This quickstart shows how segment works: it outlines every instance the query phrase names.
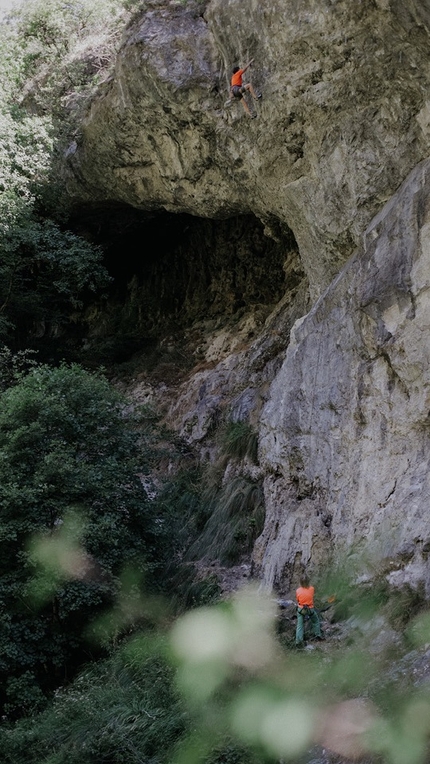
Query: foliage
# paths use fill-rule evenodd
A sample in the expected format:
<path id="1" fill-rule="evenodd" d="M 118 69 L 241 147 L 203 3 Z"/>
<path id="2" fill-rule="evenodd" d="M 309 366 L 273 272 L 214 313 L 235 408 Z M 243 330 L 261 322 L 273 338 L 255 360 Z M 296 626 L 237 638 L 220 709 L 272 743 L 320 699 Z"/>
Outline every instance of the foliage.
<path id="1" fill-rule="evenodd" d="M 189 466 L 176 471 L 160 488 L 157 501 L 164 517 L 169 517 L 178 542 L 177 552 L 180 557 L 190 560 L 205 558 L 216 559 L 225 565 L 237 562 L 241 556 L 250 552 L 254 542 L 263 529 L 264 519 L 264 501 L 261 483 L 241 475 L 237 475 L 222 482 L 222 471 L 232 454 L 249 455 L 248 445 L 255 442 L 253 437 L 249 438 L 249 427 L 234 428 L 235 436 L 239 432 L 240 437 L 232 437 L 234 445 L 228 458 L 224 449 L 218 461 L 203 468 L 194 466 L 191 458 Z M 185 588 L 175 587 L 175 599 L 178 603 L 182 599 L 190 605 L 194 596 L 193 585 L 188 593 L 187 579 L 193 567 L 189 566 L 187 575 L 183 569 L 180 576 Z"/>
<path id="2" fill-rule="evenodd" d="M 0 141 L 0 212 L 3 224 L 0 234 L 0 338 L 5 339 L 16 336 L 17 329 L 26 335 L 41 325 L 56 332 L 68 318 L 71 312 L 82 305 L 82 298 L 89 291 L 94 292 L 105 287 L 108 282 L 107 273 L 101 263 L 102 251 L 72 233 L 62 229 L 54 221 L 40 217 L 36 211 L 36 181 L 41 184 L 48 171 L 50 156 L 49 135 L 42 120 L 17 117 L 0 113 L 0 125 L 3 129 Z"/>
<path id="3" fill-rule="evenodd" d="M 150 454 L 145 464 L 150 466 L 153 477 L 164 464 L 165 472 L 170 471 L 169 476 L 158 474 L 159 483 L 155 491 L 154 502 L 158 516 L 162 518 L 169 530 L 165 546 L 158 544 L 158 553 L 163 572 L 163 588 L 168 594 L 171 607 L 176 613 L 188 608 L 216 602 L 220 596 L 220 588 L 215 576 L 201 577 L 193 563 L 184 561 L 188 547 L 202 531 L 205 522 L 202 518 L 202 472 L 194 463 L 192 455 L 181 441 L 175 441 L 172 433 L 168 433 L 158 425 L 153 433 L 151 426 L 142 432 L 141 420 L 139 420 L 140 445 L 145 447 L 145 452 Z M 176 471 L 172 471 L 175 463 L 179 462 Z M 170 448 L 166 447 L 170 438 Z"/>
<path id="4" fill-rule="evenodd" d="M 110 658 L 88 668 L 68 688 L 57 691 L 50 707 L 32 718 L 0 727 L 0 745 L 2 752 L 2 764 L 91 764 L 104 761 L 114 764 L 140 764 L 145 761 L 161 764 L 171 764 L 176 752 L 192 734 L 197 715 L 188 706 L 177 686 L 174 666 L 166 637 L 155 632 L 139 635 L 124 644 Z M 244 745 L 239 745 L 233 736 L 217 735 L 207 751 L 207 764 L 260 764 L 263 760 Z"/>
<path id="5" fill-rule="evenodd" d="M 237 562 L 243 554 L 250 552 L 254 542 L 263 529 L 264 519 L 264 502 L 261 484 L 243 476 L 237 476 L 225 482 L 220 489 L 211 491 L 202 498 L 206 501 L 207 520 L 204 527 L 195 542 L 191 545 L 190 554 L 192 558 L 204 556 L 214 559 L 219 559 L 221 563 L 230 564 Z"/>
<path id="6" fill-rule="evenodd" d="M 4 97 L 0 101 L 0 212 L 2 219 L 0 238 L 0 338 L 13 337 L 16 326 L 27 333 L 39 323 L 47 323 L 58 330 L 70 312 L 80 306 L 83 295 L 89 290 L 94 292 L 107 284 L 107 274 L 101 263 L 102 255 L 101 250 L 72 233 L 61 228 L 58 223 L 41 216 L 38 211 L 43 188 L 49 180 L 53 149 L 53 127 L 49 116 L 28 116 L 22 109 L 18 109 Z M 8 68 L 3 58 L 3 68 Z"/>
<path id="7" fill-rule="evenodd" d="M 31 350 L 24 350 L 14 353 L 5 345 L 0 345 L 0 392 L 18 383 L 28 372 L 32 368 L 36 367 L 38 363 L 36 359 L 36 353 Z"/>
<path id="8" fill-rule="evenodd" d="M 229 422 L 221 432 L 220 438 L 222 451 L 226 457 L 230 458 L 243 459 L 247 456 L 252 462 L 257 463 L 258 436 L 249 423 L 245 422 Z"/>
<path id="9" fill-rule="evenodd" d="M 424 588 L 414 588 L 407 584 L 402 588 L 389 592 L 386 598 L 389 602 L 389 619 L 394 628 L 404 629 L 410 622 L 416 620 L 418 614 L 425 612 L 427 605 Z"/>
<path id="10" fill-rule="evenodd" d="M 303 762 L 315 745 L 325 749 L 328 757 L 341 761 L 361 760 L 392 764 L 422 764 L 426 761 L 430 732 L 430 696 L 427 686 L 414 688 L 408 677 L 421 651 L 423 661 L 430 632 L 428 612 L 416 617 L 413 629 L 414 651 L 399 662 L 397 670 L 390 678 L 385 657 L 370 649 L 366 634 L 376 613 L 355 634 L 353 644 L 340 650 L 337 643 L 312 651 L 282 650 L 276 637 L 276 607 L 273 598 L 246 588 L 218 606 L 194 609 L 175 621 L 168 637 L 155 630 L 137 634 L 120 646 L 109 659 L 87 669 L 69 688 L 57 691 L 51 707 L 29 719 L 0 727 L 0 742 L 3 764 L 92 764 L 106 760 L 109 764 L 151 762 L 159 764 L 273 764 L 280 761 Z M 352 590 L 351 583 L 339 580 L 340 591 Z M 375 604 L 370 595 L 370 604 L 359 611 L 370 614 Z M 366 589 L 361 589 L 363 601 L 367 598 Z"/>
<path id="11" fill-rule="evenodd" d="M 171 597 L 171 604 L 174 611 L 183 612 L 188 609 L 216 603 L 221 597 L 221 589 L 217 577 L 213 574 L 202 577 L 198 575 L 198 570 L 191 564 L 182 564 L 176 568 L 175 585 Z"/>
<path id="12" fill-rule="evenodd" d="M 162 637 L 155 642 L 153 637 L 142 637 L 127 645 L 109 659 L 89 668 L 80 675 L 69 689 L 57 692 L 51 708 L 31 721 L 25 721 L 12 727 L 0 729 L 0 745 L 2 752 L 2 764 L 88 764 L 107 761 L 111 764 L 139 764 L 143 761 L 169 762 L 169 750 L 189 727 L 189 717 L 184 703 L 175 687 L 173 670 L 165 656 L 166 649 Z"/>
<path id="13" fill-rule="evenodd" d="M 108 283 L 107 273 L 101 263 L 102 255 L 101 250 L 68 231 L 62 231 L 57 224 L 49 220 L 39 220 L 33 215 L 25 214 L 8 229 L 3 229 L 0 239 L 0 334 L 4 339 L 11 335 L 16 328 L 26 336 L 37 329 L 54 335 L 67 322 L 72 311 L 82 307 L 82 297 L 88 291 L 96 292 Z"/>
<path id="14" fill-rule="evenodd" d="M 9 16 L 10 33 L 14 35 L 20 66 L 17 78 L 24 90 L 24 99 L 40 112 L 48 110 L 57 120 L 62 119 L 70 129 L 69 119 L 73 112 L 81 112 L 81 102 L 86 100 L 100 80 L 100 76 L 112 62 L 120 37 L 121 26 L 125 23 L 124 7 L 120 0 L 73 0 L 67 3 L 62 0 L 26 0 Z"/>
<path id="15" fill-rule="evenodd" d="M 317 744 L 339 761 L 361 760 L 406 764 L 421 764 L 427 760 L 430 740 L 430 694 L 427 686 L 414 687 L 407 674 L 418 661 L 417 649 L 400 662 L 397 672 L 388 677 L 386 656 L 374 649 L 365 633 L 376 626 L 373 598 L 360 612 L 369 614 L 361 622 L 363 631 L 356 630 L 353 645 L 340 651 L 334 644 L 321 651 L 280 651 L 274 628 L 276 613 L 272 599 L 250 589 L 236 593 L 228 604 L 192 611 L 177 621 L 172 630 L 172 644 L 178 659 L 178 683 L 196 716 L 191 734 L 182 743 L 173 764 L 194 764 L 207 762 L 207 753 L 216 746 L 216 740 L 229 738 L 237 747 L 246 746 L 255 753 L 247 759 L 271 762 L 307 760 L 307 753 Z M 429 637 L 430 616 L 426 613 L 417 617 L 414 628 L 415 646 L 424 646 Z M 428 664 L 424 651 L 421 655 L 425 677 Z M 367 599 L 366 589 L 361 591 L 363 601 Z M 401 676 L 401 691 L 395 691 Z M 345 590 L 345 582 L 339 581 L 341 589 Z"/>
<path id="16" fill-rule="evenodd" d="M 39 115 L 29 114 L 16 102 L 17 94 L 21 92 L 23 84 L 20 80 L 21 47 L 16 37 L 6 25 L 1 24 L 3 38 L 0 42 L 0 69 L 2 76 L 2 89 L 0 97 L 0 209 L 3 225 L 2 232 L 6 239 L 11 233 L 15 225 L 27 215 L 32 213 L 38 191 L 49 179 L 54 143 L 54 131 L 50 114 L 45 112 Z"/>
<path id="17" fill-rule="evenodd" d="M 196 475 L 192 492 L 182 491 L 189 508 L 183 512 L 185 518 L 184 529 L 187 533 L 188 559 L 210 558 L 219 560 L 223 564 L 235 564 L 243 554 L 249 554 L 255 540 L 262 531 L 264 522 L 264 501 L 261 483 L 237 472 L 231 477 L 226 469 L 230 463 L 248 460 L 255 463 L 257 458 L 257 435 L 247 422 L 229 422 L 219 430 L 216 436 L 218 455 L 214 462 L 209 464 Z"/>
<path id="18" fill-rule="evenodd" d="M 150 577 L 158 540 L 167 531 L 152 518 L 150 506 L 136 470 L 136 440 L 132 423 L 125 417 L 121 400 L 103 377 L 90 375 L 78 366 L 56 368 L 36 367 L 15 386 L 1 393 L 0 426 L 0 537 L 2 541 L 2 556 L 0 566 L 0 602 L 3 615 L 0 630 L 0 676 L 7 713 L 29 709 L 40 701 L 39 688 L 48 691 L 64 681 L 86 657 L 84 631 L 118 591 L 121 572 L 126 565 Z M 47 573 L 42 564 L 47 558 L 51 562 Z"/>
<path id="19" fill-rule="evenodd" d="M 121 4 L 115 0 L 108 2 L 83 0 L 67 3 L 57 0 L 30 0 L 17 8 L 7 23 L 3 22 L 0 46 L 0 71 L 4 84 L 0 98 L 0 213 L 3 221 L 0 239 L 0 339 L 22 344 L 30 334 L 56 335 L 89 293 L 103 289 L 109 280 L 102 264 L 102 251 L 65 228 L 66 213 L 58 181 L 54 182 L 52 169 L 59 142 L 71 140 L 61 132 L 70 132 L 72 109 L 68 101 L 80 102 L 79 95 L 107 63 L 97 45 L 110 49 L 109 61 L 115 48 L 110 38 L 113 23 L 118 33 Z"/>

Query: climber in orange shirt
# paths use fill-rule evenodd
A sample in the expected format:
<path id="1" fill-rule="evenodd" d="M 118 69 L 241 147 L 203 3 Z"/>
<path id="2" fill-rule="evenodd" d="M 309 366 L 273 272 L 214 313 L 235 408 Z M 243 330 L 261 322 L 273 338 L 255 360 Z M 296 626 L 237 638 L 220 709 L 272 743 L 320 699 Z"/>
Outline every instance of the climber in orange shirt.
<path id="1" fill-rule="evenodd" d="M 310 585 L 307 575 L 303 575 L 300 580 L 300 587 L 296 590 L 297 608 L 296 647 L 303 647 L 304 641 L 304 620 L 305 616 L 309 616 L 314 636 L 319 640 L 323 639 L 318 615 L 314 607 L 314 587 Z"/>
<path id="2" fill-rule="evenodd" d="M 243 97 L 246 92 L 250 93 L 254 100 L 258 100 L 262 97 L 261 93 L 256 93 L 251 83 L 243 84 L 243 75 L 252 63 L 254 59 L 253 59 L 243 68 L 236 67 L 232 70 L 231 85 L 230 91 L 233 98 L 236 98 L 241 100 L 246 112 L 251 118 L 255 118 L 257 114 L 252 114 L 247 103 L 245 98 Z"/>

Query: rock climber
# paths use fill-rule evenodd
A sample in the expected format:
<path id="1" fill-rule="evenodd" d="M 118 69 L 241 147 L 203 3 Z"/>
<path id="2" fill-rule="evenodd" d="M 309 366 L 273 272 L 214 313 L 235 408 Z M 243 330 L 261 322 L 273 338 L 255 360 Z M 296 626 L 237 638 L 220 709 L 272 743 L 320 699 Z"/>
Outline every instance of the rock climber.
<path id="1" fill-rule="evenodd" d="M 241 100 L 246 113 L 252 118 L 254 118 L 258 115 L 252 113 L 244 97 L 245 92 L 250 93 L 254 100 L 258 100 L 262 98 L 262 93 L 256 93 L 251 83 L 243 84 L 243 75 L 253 62 L 253 58 L 244 68 L 234 67 L 232 71 L 231 84 L 230 90 L 232 97 Z"/>
<path id="2" fill-rule="evenodd" d="M 318 615 L 314 607 L 314 587 L 310 585 L 308 576 L 304 573 L 300 579 L 300 587 L 296 590 L 297 610 L 296 642 L 296 647 L 304 647 L 304 620 L 307 615 L 310 618 L 313 634 L 317 640 L 323 639 Z"/>

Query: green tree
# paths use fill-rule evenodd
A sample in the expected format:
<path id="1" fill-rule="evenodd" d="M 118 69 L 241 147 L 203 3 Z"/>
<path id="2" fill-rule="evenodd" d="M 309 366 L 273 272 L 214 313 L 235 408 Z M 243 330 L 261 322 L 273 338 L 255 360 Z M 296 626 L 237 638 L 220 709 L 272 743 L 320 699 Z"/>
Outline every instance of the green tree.
<path id="1" fill-rule="evenodd" d="M 69 319 L 71 313 L 81 306 L 84 295 L 104 288 L 109 280 L 102 262 L 102 251 L 80 237 L 64 229 L 58 223 L 38 213 L 43 186 L 48 184 L 52 151 L 52 129 L 47 118 L 29 117 L 19 111 L 12 113 L 9 105 L 0 100 L 0 213 L 2 220 L 0 235 L 0 340 L 16 339 L 17 331 L 24 339 L 37 328 L 54 335 Z"/>
<path id="2" fill-rule="evenodd" d="M 28 117 L 21 110 L 11 109 L 11 104 L 0 99 L 0 213 L 2 220 L 0 235 L 0 338 L 4 340 L 16 337 L 17 331 L 25 338 L 38 326 L 53 334 L 68 321 L 71 313 L 82 305 L 82 300 L 86 294 L 105 288 L 109 280 L 102 262 L 102 251 L 38 212 L 44 187 L 48 185 L 53 150 L 52 127 L 49 118 Z"/>
<path id="3" fill-rule="evenodd" d="M 89 293 L 103 289 L 109 280 L 102 262 L 102 251 L 66 228 L 67 214 L 61 188 L 54 169 L 55 159 L 69 143 L 78 119 L 76 108 L 72 104 L 81 104 L 91 92 L 99 71 L 108 64 L 107 48 L 114 50 L 112 23 L 119 31 L 121 4 L 115 0 L 108 3 L 84 1 L 65 3 L 60 0 L 31 0 L 18 8 L 7 23 L 1 23 L 0 66 L 2 89 L 0 96 L 0 214 L 2 221 L 0 236 L 0 339 L 22 347 L 30 334 L 56 336 Z"/>
<path id="4" fill-rule="evenodd" d="M 9 35 L 15 43 L 16 55 L 19 65 L 9 70 L 24 90 L 19 90 L 19 101 L 29 105 L 40 114 L 48 112 L 56 121 L 57 134 L 64 137 L 74 124 L 76 128 L 76 116 L 81 115 L 89 97 L 105 75 L 114 59 L 128 15 L 123 0 L 33 0 L 27 0 L 19 5 L 9 17 L 7 27 Z"/>
<path id="5" fill-rule="evenodd" d="M 2 544 L 0 567 L 0 678 L 3 705 L 9 715 L 39 706 L 43 695 L 71 677 L 79 664 L 90 658 L 84 633 L 96 617 L 114 598 L 119 589 L 121 572 L 127 566 L 141 575 L 149 575 L 159 536 L 164 532 L 163 525 L 152 518 L 151 507 L 137 472 L 135 430 L 125 414 L 122 400 L 103 377 L 88 374 L 80 366 L 54 368 L 40 367 L 34 369 L 18 384 L 0 395 L 0 537 Z M 41 572 L 39 565 L 41 560 L 48 563 Z"/>
<path id="6" fill-rule="evenodd" d="M 40 219 L 27 211 L 8 229 L 4 229 L 0 235 L 0 338 L 5 340 L 21 336 L 25 341 L 29 334 L 42 332 L 54 336 L 68 323 L 73 312 L 82 307 L 84 296 L 90 292 L 94 293 L 106 286 L 109 280 L 106 270 L 102 264 L 102 251 L 69 231 L 62 231 L 54 221 Z"/>

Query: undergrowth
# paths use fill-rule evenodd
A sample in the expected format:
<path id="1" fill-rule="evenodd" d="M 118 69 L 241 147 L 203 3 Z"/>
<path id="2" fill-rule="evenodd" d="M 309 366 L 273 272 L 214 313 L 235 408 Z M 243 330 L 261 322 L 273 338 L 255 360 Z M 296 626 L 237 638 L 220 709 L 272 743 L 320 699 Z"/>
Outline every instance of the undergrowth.
<path id="1" fill-rule="evenodd" d="M 110 659 L 89 667 L 69 689 L 58 691 L 51 707 L 31 721 L 27 719 L 12 727 L 0 728 L 0 745 L 2 752 L 2 764 L 88 764 L 108 761 L 112 764 L 137 764 L 144 761 L 168 762 L 169 752 L 175 743 L 188 729 L 189 719 L 184 703 L 174 685 L 172 668 L 163 656 L 163 641 L 156 645 L 149 639 L 141 638 L 139 642 L 120 650 Z"/>
<path id="2" fill-rule="evenodd" d="M 219 439 L 221 451 L 224 459 L 240 459 L 249 458 L 253 463 L 257 463 L 258 435 L 248 422 L 229 422 L 220 432 Z"/>
<path id="3" fill-rule="evenodd" d="M 258 440 L 257 435 L 250 425 L 244 422 L 229 422 L 219 428 L 215 436 L 217 455 L 214 461 L 201 467 L 193 488 L 192 512 L 186 513 L 189 545 L 186 555 L 187 559 L 194 560 L 202 558 L 216 560 L 226 565 L 237 563 L 243 555 L 251 552 L 255 540 L 262 531 L 264 522 L 264 501 L 262 483 L 242 473 L 240 463 L 246 461 L 256 464 Z M 234 473 L 230 478 L 226 471 L 229 464 L 235 465 Z"/>
<path id="4" fill-rule="evenodd" d="M 251 551 L 254 541 L 262 531 L 264 520 L 264 508 L 263 493 L 261 484 L 242 476 L 237 476 L 230 480 L 218 490 L 209 495 L 205 495 L 208 518 L 202 532 L 197 539 L 191 546 L 189 553 L 192 558 L 208 557 L 212 559 L 217 559 L 223 564 L 232 564 L 238 561 L 242 555 Z"/>

